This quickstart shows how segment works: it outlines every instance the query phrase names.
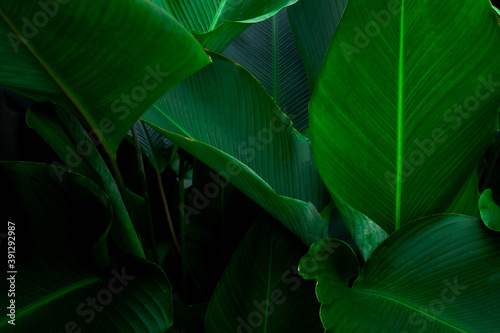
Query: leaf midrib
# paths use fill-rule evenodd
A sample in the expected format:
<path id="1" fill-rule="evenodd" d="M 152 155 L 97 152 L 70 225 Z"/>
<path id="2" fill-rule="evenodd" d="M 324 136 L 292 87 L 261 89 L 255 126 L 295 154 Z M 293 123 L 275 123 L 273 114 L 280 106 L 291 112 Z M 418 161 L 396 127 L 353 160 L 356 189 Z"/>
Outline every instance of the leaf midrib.
<path id="1" fill-rule="evenodd" d="M 26 43 L 24 38 L 20 38 L 23 44 L 46 72 L 53 80 L 65 95 L 73 104 L 86 121 L 91 128 L 95 131 L 98 127 L 92 118 L 85 110 L 82 103 L 78 99 L 57 77 L 50 68 L 36 53 L 32 48 L 29 43 Z M 23 36 L 15 27 L 10 21 L 2 10 L 0 10 L 0 16 L 2 19 L 12 31 L 14 33 L 18 36 Z M 115 156 L 106 140 L 101 140 L 102 146 L 109 156 Z"/>
<path id="2" fill-rule="evenodd" d="M 404 94 L 404 32 L 405 4 L 406 1 L 402 0 L 401 7 L 400 37 L 399 56 L 398 81 L 398 112 L 397 135 L 397 151 L 396 190 L 395 225 L 395 230 L 398 230 L 401 224 L 401 213 L 402 191 L 402 180 L 403 150 L 403 128 Z"/>
<path id="3" fill-rule="evenodd" d="M 278 13 L 272 17 L 273 22 L 272 22 L 273 48 L 273 96 L 276 104 L 279 105 L 278 96 L 278 78 L 279 80 L 278 73 L 278 26 L 277 17 Z"/>
<path id="4" fill-rule="evenodd" d="M 24 307 L 17 311 L 16 315 L 16 319 L 26 315 L 44 305 L 58 299 L 63 296 L 81 288 L 88 285 L 91 285 L 102 280 L 98 278 L 89 278 L 75 283 L 46 296 L 36 301 L 31 304 Z M 9 317 L 5 317 L 0 323 L 0 327 L 5 325 L 9 319 Z"/>

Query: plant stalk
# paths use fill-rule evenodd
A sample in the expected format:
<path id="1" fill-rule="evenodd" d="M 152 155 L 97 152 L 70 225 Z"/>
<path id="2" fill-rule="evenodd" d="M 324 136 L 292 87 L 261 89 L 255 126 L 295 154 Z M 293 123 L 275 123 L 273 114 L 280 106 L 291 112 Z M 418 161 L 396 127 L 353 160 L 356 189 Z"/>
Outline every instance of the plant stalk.
<path id="1" fill-rule="evenodd" d="M 163 204 L 169 227 L 172 239 L 177 250 L 179 254 L 182 254 L 181 248 L 177 239 L 175 231 L 171 217 L 166 197 L 163 186 L 161 175 L 160 173 L 157 173 L 157 179 L 160 190 L 161 195 Z"/>

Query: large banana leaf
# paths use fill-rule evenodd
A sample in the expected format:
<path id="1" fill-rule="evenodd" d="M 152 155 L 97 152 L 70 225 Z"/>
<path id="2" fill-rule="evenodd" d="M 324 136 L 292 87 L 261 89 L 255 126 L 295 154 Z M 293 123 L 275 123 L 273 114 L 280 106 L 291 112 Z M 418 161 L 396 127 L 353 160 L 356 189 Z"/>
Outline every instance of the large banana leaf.
<path id="1" fill-rule="evenodd" d="M 17 162 L 2 162 L 0 166 L 1 193 L 6 203 L 2 210 L 2 220 L 14 222 L 16 243 L 15 266 L 10 270 L 17 270 L 15 285 L 15 326 L 8 322 L 14 318 L 3 315 L 0 321 L 0 332 L 75 332 L 79 329 L 84 332 L 125 332 L 136 333 L 163 332 L 172 325 L 171 287 L 168 280 L 160 267 L 131 256 L 122 258 L 113 267 L 109 261 L 105 241 L 112 214 L 111 206 L 105 193 L 89 179 L 75 173 L 67 172 L 62 175 L 62 183 L 51 165 Z"/>
<path id="2" fill-rule="evenodd" d="M 253 23 L 262 21 L 274 15 L 283 8 L 297 2 L 297 0 L 274 0 L 270 1 L 248 0 L 153 0 L 153 2 L 170 13 L 187 28 L 191 30 L 196 38 L 201 42 L 204 47 L 214 51 L 221 52 L 240 34 Z"/>
<path id="3" fill-rule="evenodd" d="M 309 81 L 310 90 L 313 91 L 315 85 L 321 69 L 326 53 L 329 44 L 346 6 L 348 0 L 302 0 L 288 9 L 288 15 L 298 48 L 302 57 L 307 73 Z"/>
<path id="4" fill-rule="evenodd" d="M 279 220 L 306 243 L 322 238 L 325 226 L 317 210 L 327 205 L 327 194 L 311 157 L 310 142 L 293 128 L 290 121 L 279 109 L 255 78 L 240 66 L 226 58 L 210 52 L 213 63 L 173 88 L 143 115 L 142 119 L 178 145 L 189 152 L 226 178 L 244 193 Z"/>
<path id="5" fill-rule="evenodd" d="M 493 6 L 493 8 L 494 10 L 499 23 L 500 23 L 500 9 L 496 8 L 498 7 Z"/>
<path id="6" fill-rule="evenodd" d="M 333 332 L 337 333 L 436 332 L 497 332 L 500 325 L 500 251 L 500 234 L 487 229 L 480 220 L 458 215 L 443 214 L 430 217 L 408 225 L 395 232 L 375 250 L 360 272 L 353 252 L 346 244 L 334 239 L 324 240 L 313 245 L 299 264 L 299 271 L 306 279 L 317 279 L 316 295 L 322 304 L 320 316 L 327 333 Z M 359 274 L 351 288 L 350 279 Z"/>
<path id="7" fill-rule="evenodd" d="M 60 107 L 54 106 L 53 110 L 51 106 L 40 104 L 31 107 L 28 111 L 26 119 L 28 125 L 32 128 L 47 142 L 60 158 L 63 163 L 71 170 L 87 177 L 103 189 L 109 198 L 110 203 L 113 210 L 113 220 L 111 224 L 110 236 L 116 241 L 116 245 L 120 246 L 119 250 L 125 253 L 129 252 L 139 256 L 145 256 L 126 207 L 115 180 L 92 141 L 80 124 L 73 116 Z M 55 175 L 62 181 L 62 177 L 68 170 L 59 168 L 54 164 L 51 173 Z"/>
<path id="8" fill-rule="evenodd" d="M 288 20 L 287 12 L 291 7 L 282 10 L 274 16 L 262 22 L 254 24 L 243 33 L 232 43 L 228 47 L 223 54 L 242 66 L 254 75 L 263 85 L 268 93 L 273 97 L 275 101 L 293 122 L 295 128 L 300 132 L 308 127 L 308 114 L 309 92 L 306 73 L 297 48 L 293 39 L 293 35 Z"/>
<path id="9" fill-rule="evenodd" d="M 31 1 L 3 0 L 0 6 L 0 85 L 39 101 L 44 100 L 54 101 L 78 112 L 93 130 L 104 138 L 104 149 L 112 155 L 131 127 L 143 112 L 168 89 L 209 62 L 208 58 L 194 38 L 175 19 L 146 0 L 80 1 Z"/>
<path id="10" fill-rule="evenodd" d="M 369 218 L 358 211 L 355 210 L 339 198 L 334 198 L 335 206 L 337 207 L 342 218 L 345 224 L 357 246 L 362 256 L 365 261 L 369 258 L 371 254 L 388 236 L 388 235 L 382 228 Z"/>
<path id="11" fill-rule="evenodd" d="M 446 211 L 465 180 L 471 175 L 488 146 L 493 142 L 498 126 L 498 107 L 500 103 L 500 62 L 494 61 L 500 52 L 500 29 L 488 0 L 459 2 L 449 1 L 410 1 L 399 7 L 397 2 L 354 0 L 349 2 L 333 38 L 310 104 L 311 134 L 316 164 L 330 191 L 354 208 L 375 221 L 388 233 L 419 217 Z M 459 206 L 455 212 L 463 213 Z"/>
<path id="12" fill-rule="evenodd" d="M 205 329 L 207 333 L 232 332 L 240 332 L 244 331 L 281 333 L 296 332 L 307 333 L 322 332 L 321 323 L 318 317 L 319 305 L 314 296 L 314 285 L 301 279 L 297 272 L 297 264 L 305 250 L 300 241 L 282 226 L 278 224 L 266 215 L 260 218 L 248 233 L 238 247 L 220 280 L 209 304 L 205 319 Z"/>

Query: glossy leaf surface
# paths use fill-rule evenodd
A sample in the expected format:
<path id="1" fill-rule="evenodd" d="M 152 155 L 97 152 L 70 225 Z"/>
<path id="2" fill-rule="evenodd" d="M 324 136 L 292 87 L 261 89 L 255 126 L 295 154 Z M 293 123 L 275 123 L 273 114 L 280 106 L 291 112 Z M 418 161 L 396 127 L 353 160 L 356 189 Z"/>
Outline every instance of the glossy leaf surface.
<path id="1" fill-rule="evenodd" d="M 479 160 L 493 140 L 498 129 L 498 106 L 500 102 L 500 63 L 495 60 L 500 51 L 500 29 L 488 0 L 458 3 L 451 1 L 376 1 L 354 0 L 349 3 L 333 38 L 310 104 L 311 138 L 317 166 L 330 191 L 351 206 L 377 223 L 389 234 L 403 225 L 419 217 L 446 212 L 463 183 L 476 168 Z M 458 208 L 455 213 L 466 213 Z M 470 46 L 464 49 L 463 42 Z"/>
<path id="2" fill-rule="evenodd" d="M 318 283 L 316 291 L 318 299 L 322 304 L 320 314 L 326 332 L 357 332 L 361 333 L 392 332 L 496 332 L 500 324 L 500 305 L 497 300 L 500 296 L 500 235 L 486 228 L 480 220 L 464 216 L 444 214 L 426 218 L 408 225 L 395 232 L 375 250 L 363 268 L 358 272 L 356 257 L 346 244 L 334 239 L 324 240 L 313 245 L 299 264 L 300 273 L 307 279 L 316 279 Z M 359 273 L 351 288 L 349 283 Z"/>
<path id="3" fill-rule="evenodd" d="M 89 1 L 22 2 L 14 0 L 4 0 L 0 6 L 0 85 L 38 101 L 54 101 L 78 113 L 97 134 L 103 136 L 105 150 L 113 154 L 131 127 L 144 111 L 172 86 L 210 62 L 197 40 L 174 19 L 148 1 L 136 0 L 95 2 Z"/>

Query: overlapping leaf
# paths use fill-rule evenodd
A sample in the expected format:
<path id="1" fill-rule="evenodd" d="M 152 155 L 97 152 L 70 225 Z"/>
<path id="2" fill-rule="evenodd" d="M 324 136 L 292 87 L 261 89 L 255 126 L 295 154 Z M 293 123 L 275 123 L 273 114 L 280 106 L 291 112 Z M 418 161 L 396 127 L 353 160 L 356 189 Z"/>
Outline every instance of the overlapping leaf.
<path id="1" fill-rule="evenodd" d="M 291 119 L 295 128 L 300 132 L 308 127 L 308 113 L 309 91 L 305 69 L 294 41 L 287 14 L 291 7 L 282 10 L 274 16 L 262 22 L 255 23 L 230 44 L 223 54 L 242 66 L 249 71 L 262 83 L 266 90 L 280 107 Z"/>
<path id="2" fill-rule="evenodd" d="M 301 279 L 297 272 L 297 263 L 304 251 L 302 243 L 285 229 L 267 216 L 260 218 L 248 233 L 233 256 L 224 273 L 213 295 L 208 307 L 205 322 L 206 333 L 233 332 L 243 331 L 284 333 L 289 332 L 322 332 L 321 323 L 316 315 L 320 307 L 314 296 L 314 285 Z"/>
<path id="3" fill-rule="evenodd" d="M 388 233 L 419 217 L 446 211 L 465 182 L 476 168 L 479 160 L 493 140 L 498 129 L 498 106 L 500 102 L 500 63 L 494 60 L 500 52 L 500 30 L 488 0 L 463 2 L 443 1 L 407 1 L 403 3 L 367 0 L 354 0 L 349 3 L 333 38 L 310 104 L 311 134 L 316 164 L 330 191 L 355 209 L 372 219 Z M 458 207 L 456 213 L 465 213 Z"/>
<path id="4" fill-rule="evenodd" d="M 171 161 L 172 158 L 176 150 L 173 143 L 159 133 L 143 122 L 139 120 L 135 125 L 137 135 L 142 151 L 152 165 L 158 173 L 162 173 Z M 132 137 L 128 137 L 132 141 Z"/>
<path id="5" fill-rule="evenodd" d="M 487 229 L 480 220 L 464 216 L 444 214 L 426 218 L 408 225 L 395 232 L 375 250 L 360 272 L 353 251 L 344 243 L 334 239 L 324 240 L 313 245 L 299 264 L 300 273 L 307 279 L 317 279 L 317 297 L 322 304 L 320 314 L 326 332 L 344 333 L 357 332 L 362 333 L 405 332 L 496 332 L 500 324 L 500 288 L 500 234 Z M 359 273 L 352 286 L 349 281 Z"/>
<path id="6" fill-rule="evenodd" d="M 487 227 L 491 229 L 496 231 L 500 231 L 500 208 L 495 202 L 493 198 L 493 194 L 491 190 L 487 188 L 481 195 L 479 201 L 479 207 L 481 218 Z"/>
<path id="7" fill-rule="evenodd" d="M 324 225 L 318 211 L 326 205 L 327 194 L 311 158 L 310 142 L 293 128 L 289 119 L 278 109 L 264 89 L 248 72 L 228 59 L 210 52 L 213 63 L 178 85 L 160 99 L 142 118 L 147 123 L 225 177 L 238 188 L 274 216 L 307 243 L 323 237 Z"/>
<path id="8" fill-rule="evenodd" d="M 4 0 L 0 6 L 0 85 L 39 101 L 52 100 L 78 112 L 93 130 L 103 137 L 105 151 L 113 154 L 130 128 L 144 111 L 168 89 L 209 62 L 208 58 L 199 44 L 175 19 L 147 1 L 140 0 L 86 1 L 21 2 L 14 0 Z"/>
<path id="9" fill-rule="evenodd" d="M 309 81 L 310 89 L 312 92 L 315 85 L 321 69 L 326 53 L 329 44 L 346 6 L 348 0 L 302 0 L 288 9 L 288 14 L 295 39 L 306 69 Z"/>
<path id="10" fill-rule="evenodd" d="M 248 0 L 197 0 L 193 1 L 189 0 L 153 0 L 156 4 L 170 13 L 187 28 L 191 30 L 196 38 L 201 42 L 203 46 L 211 50 L 221 52 L 240 34 L 253 23 L 262 21 L 274 15 L 283 8 L 297 2 L 297 0 L 274 0 L 270 1 Z"/>
<path id="11" fill-rule="evenodd" d="M 47 142 L 60 158 L 66 168 L 83 175 L 90 179 L 104 190 L 108 197 L 113 210 L 113 220 L 111 228 L 111 237 L 115 239 L 117 244 L 124 253 L 129 252 L 139 256 L 144 256 L 144 253 L 116 182 L 94 144 L 80 124 L 73 116 L 61 108 L 49 106 L 45 110 L 42 104 L 31 107 L 27 115 L 27 123 L 32 128 Z M 51 172 L 62 181 L 64 174 L 69 172 L 53 163 Z"/>

